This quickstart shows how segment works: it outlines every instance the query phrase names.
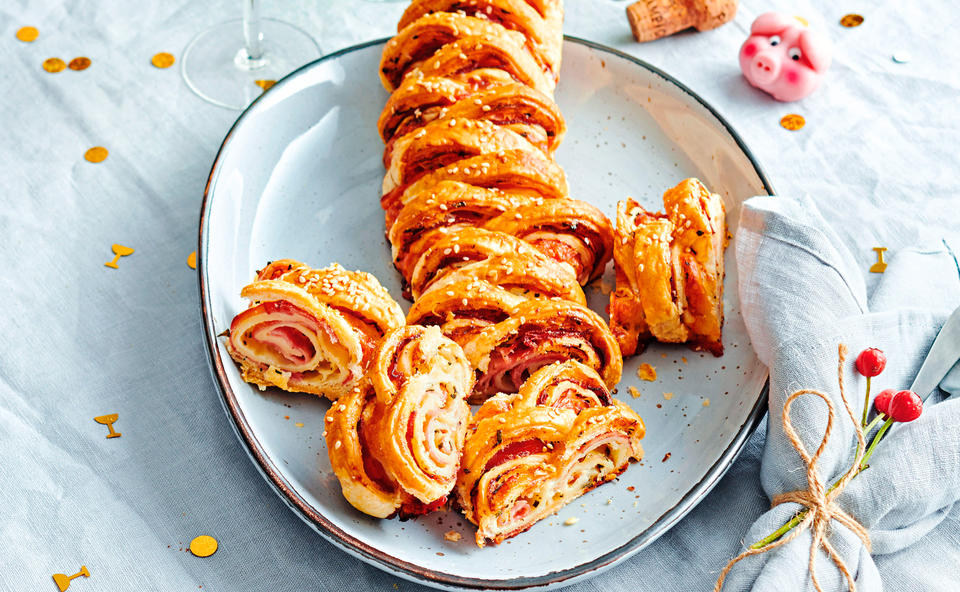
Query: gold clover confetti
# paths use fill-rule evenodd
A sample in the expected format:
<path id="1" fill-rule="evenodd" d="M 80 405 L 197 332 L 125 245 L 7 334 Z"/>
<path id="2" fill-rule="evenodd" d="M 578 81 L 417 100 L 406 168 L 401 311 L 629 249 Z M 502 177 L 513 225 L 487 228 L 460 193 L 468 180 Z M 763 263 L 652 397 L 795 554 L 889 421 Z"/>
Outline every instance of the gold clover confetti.
<path id="1" fill-rule="evenodd" d="M 112 260 L 105 263 L 105 266 L 115 269 L 119 269 L 118 262 L 120 257 L 129 256 L 135 252 L 135 249 L 118 244 L 112 244 L 112 250 L 115 256 Z"/>
<path id="2" fill-rule="evenodd" d="M 789 114 L 780 119 L 780 125 L 784 128 L 791 131 L 797 131 L 801 129 L 805 126 L 805 121 L 804 117 L 798 114 Z"/>
<path id="3" fill-rule="evenodd" d="M 175 58 L 172 54 L 165 52 L 161 52 L 154 55 L 151 59 L 152 65 L 158 68 L 163 69 L 171 67 L 175 63 Z"/>
<path id="4" fill-rule="evenodd" d="M 875 247 L 871 249 L 876 252 L 878 260 L 869 269 L 870 272 L 875 273 L 883 273 L 887 267 L 887 264 L 884 259 L 884 254 L 888 249 L 885 247 Z"/>
<path id="5" fill-rule="evenodd" d="M 198 557 L 208 557 L 214 554 L 218 548 L 218 541 L 213 537 L 206 535 L 202 535 L 193 539 L 190 543 L 189 548 L 192 554 Z"/>
<path id="6" fill-rule="evenodd" d="M 90 66 L 91 62 L 90 58 L 84 57 L 77 57 L 69 62 L 68 67 L 72 70 L 76 71 L 80 71 L 84 70 Z"/>
<path id="7" fill-rule="evenodd" d="M 61 71 L 65 69 L 66 65 L 64 61 L 59 58 L 56 57 L 47 59 L 43 63 L 43 69 L 51 73 L 56 73 Z"/>
<path id="8" fill-rule="evenodd" d="M 194 252 L 191 252 L 187 259 L 187 265 L 192 269 L 196 269 L 196 251 L 192 251 Z"/>
<path id="9" fill-rule="evenodd" d="M 840 21 L 841 25 L 848 28 L 858 27 L 863 23 L 864 19 L 862 15 L 851 13 L 843 16 Z"/>
<path id="10" fill-rule="evenodd" d="M 27 43 L 32 42 L 37 39 L 39 34 L 38 30 L 34 27 L 30 26 L 25 26 L 16 31 L 16 37 L 19 41 Z"/>

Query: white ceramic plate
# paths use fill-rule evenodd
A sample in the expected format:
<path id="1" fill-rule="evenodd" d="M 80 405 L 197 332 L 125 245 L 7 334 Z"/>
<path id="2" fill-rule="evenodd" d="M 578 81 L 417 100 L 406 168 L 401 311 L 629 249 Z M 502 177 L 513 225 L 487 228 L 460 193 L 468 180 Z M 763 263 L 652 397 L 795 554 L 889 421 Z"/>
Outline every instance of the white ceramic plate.
<path id="1" fill-rule="evenodd" d="M 199 269 L 204 324 L 211 363 L 226 409 L 254 463 L 296 514 L 344 551 L 403 577 L 448 589 L 558 587 L 595 574 L 651 543 L 703 498 L 735 458 L 764 408 L 766 371 L 753 353 L 739 312 L 736 266 L 730 249 L 727 254 L 724 341 L 727 353 L 720 359 L 678 347 L 655 346 L 625 363 L 619 393 L 646 421 L 646 458 L 615 481 L 584 496 L 551 518 L 498 547 L 476 548 L 473 527 L 457 513 L 438 513 L 415 521 L 377 520 L 362 515 L 346 503 L 330 467 L 321 433 L 328 403 L 317 397 L 259 390 L 243 382 L 218 335 L 245 306 L 238 292 L 267 261 L 289 256 L 319 267 L 334 262 L 373 273 L 401 303 L 399 276 L 391 265 L 379 201 L 382 145 L 374 125 L 387 96 L 376 76 L 383 40 L 328 55 L 283 79 L 244 112 L 223 142 L 208 181 L 200 224 Z M 696 176 L 724 197 L 733 234 L 743 199 L 772 190 L 740 139 L 706 103 L 669 76 L 629 56 L 570 37 L 564 44 L 563 70 L 556 97 L 570 129 L 556 156 L 565 168 L 573 196 L 594 203 L 613 218 L 616 201 L 631 195 L 652 209 L 662 209 L 661 192 L 687 176 Z M 656 382 L 640 381 L 635 371 L 642 361 L 657 369 Z M 593 309 L 603 312 L 608 298 L 598 288 L 587 289 Z M 460 542 L 446 541 L 443 534 L 452 530 L 462 534 Z M 631 385 L 643 393 L 638 399 L 630 396 Z M 580 519 L 571 527 L 563 523 L 572 516 Z"/>

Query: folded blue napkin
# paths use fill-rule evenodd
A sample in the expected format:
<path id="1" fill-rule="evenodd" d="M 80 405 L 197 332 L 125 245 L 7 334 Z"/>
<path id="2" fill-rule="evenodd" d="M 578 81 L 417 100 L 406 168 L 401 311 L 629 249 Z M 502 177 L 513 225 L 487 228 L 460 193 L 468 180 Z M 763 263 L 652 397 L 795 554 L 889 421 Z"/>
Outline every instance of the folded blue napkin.
<path id="1" fill-rule="evenodd" d="M 817 389 L 829 395 L 837 413 L 830 439 L 818 463 L 820 478 L 829 486 L 852 465 L 856 433 L 841 400 L 837 374 L 838 343 L 850 348 L 844 374 L 847 397 L 859 421 L 866 380 L 855 371 L 854 359 L 863 348 L 876 347 L 887 353 L 887 368 L 873 380 L 872 391 L 909 388 L 942 324 L 960 304 L 960 272 L 956 237 L 934 240 L 920 248 L 895 253 L 868 300 L 865 279 L 868 271 L 859 265 L 809 198 L 757 197 L 745 202 L 735 244 L 742 309 L 754 349 L 770 370 L 768 430 L 761 468 L 761 484 L 768 497 L 808 487 L 806 466 L 784 432 L 781 415 L 785 400 L 797 389 Z M 909 547 L 943 521 L 960 496 L 960 397 L 948 397 L 960 393 L 960 366 L 956 364 L 926 403 L 921 417 L 912 423 L 894 424 L 870 460 L 868 468 L 851 481 L 835 502 L 867 529 L 873 547 L 869 551 L 858 536 L 834 520 L 828 529 L 828 539 L 852 573 L 859 591 L 880 591 L 883 585 L 873 557 L 894 553 Z M 788 544 L 738 562 L 728 576 L 722 590 L 813 590 L 808 570 L 811 535 L 809 529 Z M 802 396 L 791 405 L 791 422 L 808 451 L 812 454 L 823 438 L 828 416 L 826 404 L 816 396 Z M 762 514 L 743 535 L 743 549 L 769 535 L 804 508 L 797 503 L 783 503 Z M 824 591 L 847 590 L 847 582 L 822 548 L 816 553 L 816 575 Z"/>

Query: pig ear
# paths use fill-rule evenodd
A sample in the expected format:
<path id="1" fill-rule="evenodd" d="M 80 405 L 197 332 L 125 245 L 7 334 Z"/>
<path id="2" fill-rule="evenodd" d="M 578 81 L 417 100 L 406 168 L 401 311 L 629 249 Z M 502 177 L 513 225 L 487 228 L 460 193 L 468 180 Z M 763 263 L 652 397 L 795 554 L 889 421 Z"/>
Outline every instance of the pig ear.
<path id="1" fill-rule="evenodd" d="M 799 43 L 802 54 L 809 62 L 815 72 L 822 73 L 829 67 L 832 57 L 832 46 L 828 38 L 823 35 L 808 29 L 804 29 L 799 36 Z"/>
<path id="2" fill-rule="evenodd" d="M 751 26 L 751 34 L 762 35 L 767 35 L 776 33 L 780 33 L 792 25 L 797 24 L 793 18 L 777 12 L 769 12 L 761 15 L 755 20 Z"/>

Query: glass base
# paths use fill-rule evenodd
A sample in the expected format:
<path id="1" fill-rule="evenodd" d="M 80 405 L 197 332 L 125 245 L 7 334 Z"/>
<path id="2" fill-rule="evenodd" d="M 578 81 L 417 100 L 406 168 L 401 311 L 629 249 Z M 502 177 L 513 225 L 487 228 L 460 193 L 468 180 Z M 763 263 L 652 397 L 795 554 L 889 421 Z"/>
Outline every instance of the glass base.
<path id="1" fill-rule="evenodd" d="M 198 34 L 185 48 L 181 61 L 181 74 L 190 89 L 206 101 L 228 109 L 243 110 L 264 91 L 265 81 L 276 81 L 297 68 L 322 56 L 320 47 L 310 35 L 294 25 L 273 19 L 261 18 L 260 23 L 263 54 L 258 60 L 250 59 L 244 46 L 243 20 L 239 19 L 217 25 Z"/>

